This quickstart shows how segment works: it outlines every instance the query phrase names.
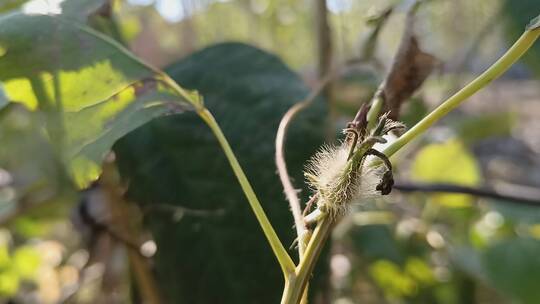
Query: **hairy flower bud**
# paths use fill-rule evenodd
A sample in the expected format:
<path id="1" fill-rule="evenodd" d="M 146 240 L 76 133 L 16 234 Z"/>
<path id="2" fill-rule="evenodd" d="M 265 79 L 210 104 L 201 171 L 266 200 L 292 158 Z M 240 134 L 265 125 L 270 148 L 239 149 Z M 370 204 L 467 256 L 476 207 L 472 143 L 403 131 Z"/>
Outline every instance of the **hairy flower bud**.
<path id="1" fill-rule="evenodd" d="M 345 142 L 338 146 L 323 146 L 320 151 L 316 153 L 308 163 L 305 174 L 311 187 L 320 197 L 317 204 L 320 210 L 334 216 L 344 214 L 352 203 L 368 198 L 378 197 L 382 195 L 379 185 L 380 185 L 384 175 L 389 170 L 383 165 L 372 165 L 372 158 L 367 158 L 363 157 L 361 161 L 357 163 L 347 159 L 351 148 L 349 143 Z"/>

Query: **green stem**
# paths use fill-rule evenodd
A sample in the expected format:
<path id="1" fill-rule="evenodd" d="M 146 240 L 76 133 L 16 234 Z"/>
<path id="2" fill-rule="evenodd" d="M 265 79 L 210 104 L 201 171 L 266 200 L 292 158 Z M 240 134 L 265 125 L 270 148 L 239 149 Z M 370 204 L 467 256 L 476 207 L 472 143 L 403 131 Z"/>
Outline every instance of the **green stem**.
<path id="1" fill-rule="evenodd" d="M 315 265 L 329 235 L 334 222 L 334 219 L 326 214 L 320 221 L 315 230 L 307 247 L 302 260 L 296 269 L 296 275 L 290 281 L 286 282 L 286 286 L 282 297 L 281 304 L 295 304 L 299 303 L 301 299 Z"/>
<path id="2" fill-rule="evenodd" d="M 504 55 L 487 70 L 468 85 L 444 102 L 416 125 L 398 139 L 383 152 L 388 156 L 391 156 L 406 144 L 424 132 L 437 121 L 443 117 L 469 97 L 476 93 L 502 74 L 512 66 L 533 44 L 540 35 L 540 18 L 531 24 L 526 31 Z M 318 225 L 306 249 L 304 257 L 296 269 L 296 275 L 286 282 L 281 304 L 297 304 L 300 300 L 316 261 L 331 230 L 333 219 L 325 215 Z M 375 121 L 381 109 L 382 99 L 375 95 L 372 108 L 368 114 L 369 121 Z"/>
<path id="3" fill-rule="evenodd" d="M 486 86 L 492 81 L 497 78 L 510 68 L 533 44 L 540 35 L 540 28 L 534 28 L 524 32 L 524 33 L 504 55 L 488 69 L 465 87 L 444 102 L 438 107 L 384 150 L 384 154 L 388 156 L 392 155 L 409 142 L 424 132 L 432 125 L 459 105 L 465 100 Z"/>
<path id="4" fill-rule="evenodd" d="M 222 148 L 241 186 L 256 217 L 259 222 L 268 241 L 281 267 L 286 280 L 288 282 L 289 277 L 295 273 L 295 265 L 290 256 L 279 239 L 275 231 L 265 213 L 248 180 L 236 158 L 234 153 L 219 126 L 210 112 L 205 108 L 204 108 L 197 113 L 210 128 L 214 134 Z"/>
<path id="5" fill-rule="evenodd" d="M 274 253 L 282 269 L 286 282 L 294 275 L 295 265 L 290 256 L 281 242 L 265 213 L 250 184 L 227 141 L 219 126 L 209 111 L 205 108 L 201 97 L 180 87 L 176 82 L 165 73 L 141 60 L 116 41 L 96 31 L 83 26 L 79 26 L 75 24 L 69 23 L 70 26 L 76 26 L 78 29 L 106 42 L 115 47 L 126 56 L 135 62 L 155 73 L 155 78 L 162 81 L 178 94 L 178 96 L 187 101 L 193 106 L 198 114 L 210 128 L 216 137 L 224 152 L 247 198 L 250 205 L 253 210 Z"/>
<path id="6" fill-rule="evenodd" d="M 371 130 L 376 126 L 380 112 L 382 109 L 384 102 L 384 101 L 381 95 L 380 88 L 375 94 L 375 95 L 372 100 L 371 104 L 372 104 L 370 109 L 367 114 L 367 120 L 368 124 L 367 126 L 367 130 Z"/>

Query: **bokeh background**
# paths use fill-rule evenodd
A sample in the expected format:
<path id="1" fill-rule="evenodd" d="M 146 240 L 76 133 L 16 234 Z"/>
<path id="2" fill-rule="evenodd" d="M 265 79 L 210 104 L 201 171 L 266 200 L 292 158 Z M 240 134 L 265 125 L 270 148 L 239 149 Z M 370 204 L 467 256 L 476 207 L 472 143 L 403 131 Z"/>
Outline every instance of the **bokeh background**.
<path id="1" fill-rule="evenodd" d="M 123 209 L 109 206 L 102 182 L 79 192 L 56 161 L 55 151 L 29 135 L 11 130 L 9 121 L 0 123 L 0 303 L 151 303 L 155 292 L 162 303 L 278 303 L 281 294 L 282 280 L 279 269 L 239 187 L 210 132 L 192 113 L 157 118 L 120 139 L 114 148 Z M 421 185 L 443 183 L 486 189 L 519 198 L 489 198 L 468 195 L 401 191 L 397 189 L 384 199 L 355 205 L 349 215 L 337 226 L 316 271 L 310 293 L 313 303 L 438 303 L 442 304 L 495 303 L 540 303 L 540 206 L 540 159 L 540 42 L 503 76 L 471 98 L 393 158 L 396 184 Z M 368 102 L 388 71 L 404 34 L 406 15 L 413 1 L 383 0 L 326 0 L 301 0 L 124 0 L 120 1 L 48 0 L 3 0 L 0 5 L 3 14 L 21 11 L 28 13 L 98 15 L 106 20 L 88 18 L 88 23 L 125 46 L 143 60 L 168 72 L 182 86 L 199 91 L 223 128 L 286 246 L 294 244 L 293 223 L 274 165 L 274 137 L 281 117 L 291 105 L 304 99 L 329 70 L 347 67 L 292 125 L 285 148 L 290 173 L 305 202 L 310 194 L 301 177 L 304 164 L 322 143 L 338 140 L 340 131 L 363 103 Z M 519 36 L 529 21 L 540 13 L 539 0 L 425 0 L 416 11 L 413 30 L 422 50 L 437 58 L 433 70 L 421 87 L 402 104 L 399 119 L 410 127 L 499 58 Z M 45 186 L 20 190 L 14 180 L 48 180 Z M 116 226 L 127 211 L 136 219 L 126 232 Z M 21 203 L 32 208 L 14 208 Z"/>

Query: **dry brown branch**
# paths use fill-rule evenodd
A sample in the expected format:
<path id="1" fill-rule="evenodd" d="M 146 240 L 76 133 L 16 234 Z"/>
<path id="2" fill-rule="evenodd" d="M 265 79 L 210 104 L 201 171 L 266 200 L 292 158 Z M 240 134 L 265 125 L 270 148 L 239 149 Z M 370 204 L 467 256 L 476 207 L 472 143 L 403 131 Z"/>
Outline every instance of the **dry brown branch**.
<path id="1" fill-rule="evenodd" d="M 319 79 L 322 79 L 328 75 L 332 68 L 333 49 L 331 28 L 330 27 L 328 17 L 328 12 L 326 0 L 316 0 L 316 15 L 318 42 L 318 56 L 319 60 L 318 69 Z M 327 82 L 323 88 L 325 97 L 326 97 L 328 102 L 331 102 L 331 89 L 330 82 Z"/>
<path id="2" fill-rule="evenodd" d="M 400 192 L 409 193 L 415 192 L 432 193 L 449 193 L 468 194 L 473 196 L 489 198 L 497 200 L 500 200 L 505 203 L 510 203 L 529 206 L 540 207 L 540 199 L 534 195 L 526 196 L 521 193 L 515 192 L 508 192 L 510 191 L 503 192 L 488 188 L 478 188 L 446 183 L 422 183 L 400 182 L 396 182 L 393 187 Z"/>
<path id="3" fill-rule="evenodd" d="M 289 176 L 285 159 L 284 145 L 285 143 L 287 130 L 291 122 L 297 114 L 310 105 L 321 92 L 329 81 L 334 77 L 334 73 L 327 75 L 321 79 L 305 99 L 291 107 L 284 115 L 279 125 L 277 132 L 275 143 L 276 154 L 275 155 L 275 160 L 279 177 L 283 186 L 286 197 L 289 202 L 294 219 L 296 231 L 298 236 L 302 236 L 305 232 L 306 229 L 303 220 L 301 204 L 297 194 L 298 192 L 294 187 Z M 299 245 L 299 255 L 302 256 L 304 249 L 302 245 Z"/>
<path id="4" fill-rule="evenodd" d="M 121 235 L 127 235 L 127 232 L 133 230 L 135 223 L 130 215 L 132 212 L 124 199 L 120 179 L 114 163 L 114 157 L 107 157 L 103 164 L 103 172 L 99 180 L 105 191 L 110 202 L 111 212 L 119 228 L 123 231 Z M 128 246 L 128 260 L 140 293 L 146 303 L 155 304 L 162 303 L 161 294 L 154 276 L 151 271 L 148 259 L 142 257 L 139 250 L 136 251 Z"/>

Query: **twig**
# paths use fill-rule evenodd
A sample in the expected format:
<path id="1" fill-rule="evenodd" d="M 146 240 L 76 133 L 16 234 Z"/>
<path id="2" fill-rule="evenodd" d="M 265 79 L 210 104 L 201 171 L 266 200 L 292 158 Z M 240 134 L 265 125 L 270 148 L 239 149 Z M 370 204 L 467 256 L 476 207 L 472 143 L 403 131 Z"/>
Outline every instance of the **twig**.
<path id="1" fill-rule="evenodd" d="M 432 125 L 438 121 L 468 98 L 486 86 L 505 72 L 522 56 L 523 56 L 534 43 L 540 35 L 540 28 L 533 25 L 527 28 L 520 38 L 514 43 L 510 49 L 483 73 L 459 91 L 445 101 L 404 134 L 395 141 L 383 151 L 387 156 L 391 156 L 408 143 L 426 131 Z"/>
<path id="2" fill-rule="evenodd" d="M 393 187 L 393 189 L 404 192 L 445 193 L 454 193 L 474 195 L 474 196 L 490 198 L 500 200 L 504 202 L 523 205 L 540 207 L 540 199 L 536 197 L 519 196 L 514 194 L 499 192 L 493 189 L 483 188 L 477 188 L 453 184 L 443 183 L 422 183 L 400 182 L 396 182 Z"/>
<path id="3" fill-rule="evenodd" d="M 112 238 L 118 242 L 124 245 L 128 248 L 136 252 L 143 257 L 148 258 L 143 255 L 140 249 L 141 245 L 137 241 L 133 240 L 127 236 L 120 232 L 115 229 L 107 223 L 102 222 L 94 218 L 91 214 L 86 203 L 79 204 L 79 206 L 77 211 L 83 223 L 90 227 L 94 231 L 99 232 L 103 232 L 107 234 Z"/>
<path id="4" fill-rule="evenodd" d="M 127 203 L 124 199 L 120 189 L 120 178 L 114 163 L 114 158 L 111 153 L 103 163 L 103 171 L 99 180 L 109 201 L 110 210 L 113 215 L 114 219 L 123 232 L 132 231 L 135 225 L 133 218 L 130 217 Z M 162 303 L 162 295 L 156 280 L 147 259 L 141 257 L 140 249 L 135 252 L 132 250 L 127 250 L 128 260 L 140 293 L 145 302 L 151 304 L 157 304 Z"/>
<path id="5" fill-rule="evenodd" d="M 311 208 L 318 198 L 318 193 L 317 193 L 315 194 L 314 194 L 306 204 L 306 205 L 302 214 L 303 217 L 305 218 L 306 215 L 310 213 L 309 212 Z"/>
<path id="6" fill-rule="evenodd" d="M 418 40 L 414 33 L 415 13 L 422 2 L 418 0 L 413 2 L 407 12 L 403 35 L 398 50 L 394 56 L 393 61 L 383 81 L 379 86 L 370 103 L 372 108 L 368 114 L 368 128 L 372 128 L 376 122 L 381 111 L 390 111 L 390 118 L 397 120 L 401 106 L 419 88 L 429 75 L 438 61 L 436 58 L 420 49 Z"/>
<path id="7" fill-rule="evenodd" d="M 193 216 L 200 217 L 223 216 L 225 213 L 225 209 L 220 208 L 220 209 L 211 210 L 199 209 L 194 209 L 188 208 L 181 206 L 166 204 L 151 204 L 146 207 L 142 209 L 143 213 L 156 212 L 172 212 L 176 216 L 177 214 Z"/>
<path id="8" fill-rule="evenodd" d="M 290 124 L 296 115 L 309 106 L 321 92 L 329 81 L 335 76 L 331 72 L 318 82 L 315 87 L 304 100 L 291 107 L 284 115 L 279 125 L 275 142 L 275 150 L 276 148 L 275 160 L 279 177 L 283 186 L 286 197 L 289 202 L 294 219 L 296 230 L 299 237 L 303 235 L 306 229 L 303 220 L 301 205 L 300 201 L 297 195 L 297 191 L 292 184 L 287 168 L 285 157 L 284 147 L 287 131 Z M 302 257 L 304 249 L 302 245 L 299 245 L 299 255 Z"/>
<path id="9" fill-rule="evenodd" d="M 327 7 L 326 0 L 317 0 L 316 6 L 317 30 L 318 38 L 319 62 L 318 71 L 320 79 L 324 78 L 330 73 L 332 65 L 332 42 L 331 31 L 328 19 L 328 11 Z M 323 88 L 326 97 L 328 102 L 331 102 L 331 89 L 328 81 Z"/>

